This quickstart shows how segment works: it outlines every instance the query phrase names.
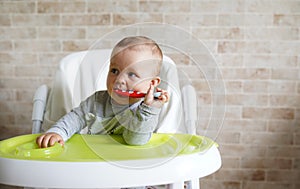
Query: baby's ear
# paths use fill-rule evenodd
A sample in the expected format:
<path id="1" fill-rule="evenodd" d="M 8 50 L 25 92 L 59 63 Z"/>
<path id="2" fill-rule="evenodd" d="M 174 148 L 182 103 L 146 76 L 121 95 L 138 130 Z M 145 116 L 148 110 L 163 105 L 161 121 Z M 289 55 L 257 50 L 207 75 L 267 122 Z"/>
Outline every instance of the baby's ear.
<path id="1" fill-rule="evenodd" d="M 156 77 L 151 80 L 151 84 L 155 87 L 156 87 L 160 84 L 161 80 L 160 77 Z"/>

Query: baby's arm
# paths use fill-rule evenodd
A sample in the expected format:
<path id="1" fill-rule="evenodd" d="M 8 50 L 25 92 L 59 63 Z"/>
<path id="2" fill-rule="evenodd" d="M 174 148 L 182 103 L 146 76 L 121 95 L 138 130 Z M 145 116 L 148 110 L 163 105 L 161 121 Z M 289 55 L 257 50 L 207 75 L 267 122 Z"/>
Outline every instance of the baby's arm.
<path id="1" fill-rule="evenodd" d="M 46 133 L 40 136 L 36 139 L 36 142 L 40 148 L 45 148 L 53 146 L 56 142 L 57 142 L 63 146 L 64 145 L 64 141 L 62 137 L 59 134 L 51 132 L 50 133 Z"/>
<path id="2" fill-rule="evenodd" d="M 123 136 L 124 141 L 128 144 L 131 145 L 143 145 L 147 143 L 150 139 L 152 135 L 152 132 L 148 132 L 142 133 L 132 131 L 128 129 L 125 129 L 122 136 Z"/>
<path id="3" fill-rule="evenodd" d="M 59 120 L 48 130 L 43 134 L 36 139 L 36 143 L 37 143 L 39 147 L 44 148 L 53 146 L 56 142 L 57 142 L 63 145 L 65 140 L 66 141 L 77 132 L 78 132 L 82 129 L 84 124 L 84 120 L 82 115 L 78 113 L 78 110 L 74 109 L 74 110 L 70 112 L 64 116 Z"/>
<path id="4" fill-rule="evenodd" d="M 142 145 L 147 143 L 150 139 L 158 123 L 158 118 L 161 107 L 167 102 L 169 101 L 169 93 L 163 89 L 157 88 L 155 92 L 161 92 L 161 94 L 158 98 L 154 98 L 154 86 L 151 84 L 146 95 L 143 103 L 139 105 L 135 113 L 132 112 L 131 115 L 123 115 L 120 120 L 126 128 L 123 133 L 123 138 L 127 144 L 134 145 Z"/>
<path id="5" fill-rule="evenodd" d="M 39 147 L 44 148 L 52 146 L 57 142 L 61 144 L 62 145 L 64 145 L 64 141 L 67 141 L 74 134 L 78 132 L 82 129 L 83 129 L 86 124 L 84 116 L 87 112 L 91 112 L 94 106 L 93 107 L 95 96 L 93 95 L 81 103 L 79 107 L 73 109 L 72 111 L 65 115 L 52 126 L 48 131 L 37 138 L 36 141 Z"/>
<path id="6" fill-rule="evenodd" d="M 146 105 L 145 103 L 141 103 L 137 108 L 138 109 L 133 110 L 129 109 L 115 116 L 118 119 L 119 123 L 125 127 L 125 129 L 123 133 L 123 138 L 127 144 L 132 145 L 143 145 L 147 143 L 150 139 L 153 132 L 155 130 L 158 123 L 158 119 L 159 113 L 161 109 L 159 108 L 154 107 Z"/>

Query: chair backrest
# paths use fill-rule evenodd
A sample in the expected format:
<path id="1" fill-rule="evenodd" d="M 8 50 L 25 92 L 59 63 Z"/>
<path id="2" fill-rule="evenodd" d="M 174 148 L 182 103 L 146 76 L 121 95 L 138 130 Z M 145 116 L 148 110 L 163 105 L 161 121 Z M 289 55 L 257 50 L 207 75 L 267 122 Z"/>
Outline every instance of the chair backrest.
<path id="1" fill-rule="evenodd" d="M 55 76 L 48 99 L 42 127 L 42 131 L 46 130 L 60 118 L 72 109 L 80 104 L 80 102 L 84 100 L 98 90 L 106 90 L 106 79 L 108 72 L 111 49 L 105 49 L 101 50 L 95 50 L 72 53 L 61 60 L 60 64 Z M 166 90 L 170 93 L 170 101 L 163 106 L 159 118 L 159 123 L 156 132 L 170 133 L 181 132 L 185 132 L 183 116 L 183 108 L 177 70 L 176 66 L 172 59 L 164 55 L 163 58 L 163 63 L 160 76 L 162 81 L 160 87 Z"/>

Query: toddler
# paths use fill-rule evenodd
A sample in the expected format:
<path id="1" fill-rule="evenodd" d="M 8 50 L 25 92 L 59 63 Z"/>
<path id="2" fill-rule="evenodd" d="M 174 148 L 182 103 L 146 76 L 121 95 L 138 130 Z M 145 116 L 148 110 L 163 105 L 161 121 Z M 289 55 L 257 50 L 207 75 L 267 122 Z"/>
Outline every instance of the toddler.
<path id="1" fill-rule="evenodd" d="M 160 109 L 164 103 L 169 102 L 169 96 L 168 92 L 157 87 L 161 81 L 159 77 L 160 69 L 162 62 L 162 52 L 159 46 L 152 40 L 143 36 L 134 36 L 122 39 L 113 49 L 111 54 L 109 72 L 107 78 L 107 91 L 98 91 L 89 97 L 77 107 L 63 117 L 47 131 L 36 139 L 37 144 L 42 148 L 53 146 L 57 142 L 63 145 L 73 134 L 78 133 L 84 128 L 88 126 L 88 134 L 117 134 L 122 135 L 125 142 L 130 145 L 142 145 L 148 142 L 157 125 Z M 132 92 L 145 93 L 144 97 L 136 98 L 124 95 L 134 93 Z M 154 98 L 154 92 L 160 92 L 160 96 Z"/>

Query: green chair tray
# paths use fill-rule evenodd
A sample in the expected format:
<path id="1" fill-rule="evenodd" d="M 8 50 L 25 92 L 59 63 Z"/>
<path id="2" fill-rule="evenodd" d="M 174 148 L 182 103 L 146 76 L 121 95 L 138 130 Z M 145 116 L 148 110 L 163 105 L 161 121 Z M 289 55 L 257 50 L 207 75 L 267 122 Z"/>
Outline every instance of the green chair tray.
<path id="1" fill-rule="evenodd" d="M 57 161 L 79 162 L 110 161 L 135 160 L 154 158 L 162 158 L 182 155 L 203 152 L 205 151 L 215 144 L 211 139 L 202 136 L 183 134 L 168 134 L 154 133 L 147 144 L 140 146 L 127 145 L 120 135 L 82 135 L 76 134 L 66 142 L 64 147 L 57 143 L 54 146 L 46 148 L 39 148 L 35 142 L 36 138 L 39 134 L 24 135 L 0 141 L 0 158 L 8 158 L 26 160 Z"/>

